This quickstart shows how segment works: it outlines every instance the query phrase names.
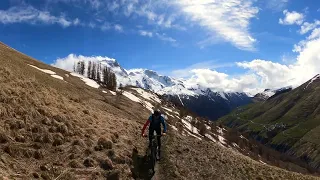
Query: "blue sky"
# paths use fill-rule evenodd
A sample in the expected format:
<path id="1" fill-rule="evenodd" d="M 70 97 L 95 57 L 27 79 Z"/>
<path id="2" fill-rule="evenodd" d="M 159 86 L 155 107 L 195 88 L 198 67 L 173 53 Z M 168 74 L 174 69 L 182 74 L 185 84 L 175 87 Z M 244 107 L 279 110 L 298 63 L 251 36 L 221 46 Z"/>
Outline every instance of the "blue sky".
<path id="1" fill-rule="evenodd" d="M 58 59 L 65 58 L 70 54 L 86 56 L 103 56 L 114 58 L 126 69 L 139 68 L 153 69 L 163 74 L 178 77 L 193 78 L 193 81 L 201 81 L 205 84 L 214 83 L 224 86 L 225 82 L 229 84 L 225 86 L 230 89 L 240 91 L 251 89 L 274 88 L 284 85 L 295 85 L 303 82 L 319 72 L 318 68 L 313 68 L 320 59 L 319 54 L 314 48 L 318 43 L 318 21 L 320 17 L 320 1 L 308 0 L 301 1 L 293 0 L 222 0 L 218 1 L 210 0 L 118 0 L 45 0 L 41 1 L 25 0 L 1 0 L 0 5 L 0 40 L 18 50 L 51 65 Z M 217 82 L 210 76 L 212 76 L 224 77 Z M 210 70 L 209 75 L 203 71 L 193 71 L 199 69 Z M 296 77 L 298 73 L 304 74 L 303 78 Z M 307 74 L 301 70 L 311 68 Z M 307 32 L 302 32 L 305 27 L 309 28 Z M 313 43 L 311 48 L 307 43 Z M 281 77 L 276 76 L 280 73 Z"/>

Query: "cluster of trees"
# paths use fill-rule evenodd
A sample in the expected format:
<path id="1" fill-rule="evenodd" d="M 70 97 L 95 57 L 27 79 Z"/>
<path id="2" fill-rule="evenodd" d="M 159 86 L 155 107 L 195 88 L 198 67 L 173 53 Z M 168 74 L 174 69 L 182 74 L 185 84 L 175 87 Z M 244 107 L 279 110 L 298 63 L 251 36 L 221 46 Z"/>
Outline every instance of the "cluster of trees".
<path id="1" fill-rule="evenodd" d="M 117 86 L 116 77 L 116 76 L 109 67 L 102 67 L 101 64 L 93 61 L 89 61 L 87 67 L 87 69 L 86 74 L 88 78 L 93 80 L 97 82 L 108 89 L 115 91 Z M 84 61 L 80 61 L 74 64 L 74 72 L 75 72 L 84 76 L 85 76 L 85 65 Z"/>

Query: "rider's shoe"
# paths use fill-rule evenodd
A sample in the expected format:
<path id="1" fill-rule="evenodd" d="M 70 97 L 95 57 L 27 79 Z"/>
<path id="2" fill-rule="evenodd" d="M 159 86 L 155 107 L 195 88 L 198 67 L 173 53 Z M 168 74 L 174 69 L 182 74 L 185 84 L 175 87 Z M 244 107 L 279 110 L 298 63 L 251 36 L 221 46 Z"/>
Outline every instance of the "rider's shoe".
<path id="1" fill-rule="evenodd" d="M 160 161 L 160 151 L 158 149 L 158 152 L 156 156 L 156 160 L 159 161 Z"/>

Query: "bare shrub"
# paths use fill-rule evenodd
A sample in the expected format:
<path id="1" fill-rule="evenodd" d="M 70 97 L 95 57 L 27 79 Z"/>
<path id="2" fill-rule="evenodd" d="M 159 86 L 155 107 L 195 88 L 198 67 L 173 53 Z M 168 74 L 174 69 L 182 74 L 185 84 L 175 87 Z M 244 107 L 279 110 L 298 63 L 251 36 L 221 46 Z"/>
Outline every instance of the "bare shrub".
<path id="1" fill-rule="evenodd" d="M 83 163 L 84 166 L 87 167 L 94 167 L 95 165 L 95 161 L 94 160 L 90 158 L 86 158 Z"/>
<path id="2" fill-rule="evenodd" d="M 0 144 L 3 144 L 8 142 L 9 140 L 8 136 L 6 134 L 2 133 L 0 133 Z"/>
<path id="3" fill-rule="evenodd" d="M 99 161 L 99 165 L 102 169 L 106 170 L 110 170 L 113 169 L 113 162 L 108 158 L 104 158 L 106 159 L 100 159 Z"/>
<path id="4" fill-rule="evenodd" d="M 64 140 L 64 136 L 62 134 L 58 133 L 54 135 L 53 138 L 53 144 L 51 145 L 55 146 L 58 146 L 63 144 Z"/>
<path id="5" fill-rule="evenodd" d="M 73 141 L 72 144 L 73 145 L 77 145 L 81 147 L 86 147 L 86 145 L 82 139 L 77 139 Z"/>
<path id="6" fill-rule="evenodd" d="M 68 134 L 68 128 L 65 124 L 61 124 L 57 127 L 57 131 L 60 132 L 60 133 L 65 135 Z"/>
<path id="7" fill-rule="evenodd" d="M 17 134 L 15 138 L 15 140 L 16 142 L 20 142 L 23 143 L 26 142 L 26 138 L 24 136 Z M 1 140 L 0 140 L 0 143 L 1 143 Z M 0 139 L 2 139 L 0 138 Z"/>
<path id="8" fill-rule="evenodd" d="M 111 170 L 113 171 L 109 171 L 105 173 L 105 175 L 106 179 L 111 180 L 119 180 L 120 178 L 120 171 L 118 170 Z"/>
<path id="9" fill-rule="evenodd" d="M 101 149 L 99 150 L 106 149 L 112 149 L 112 142 L 106 138 L 104 137 L 100 137 L 98 140 L 97 144 L 97 148 L 98 150 Z"/>
<path id="10" fill-rule="evenodd" d="M 75 168 L 82 168 L 83 166 L 80 162 L 76 160 L 71 160 L 73 161 L 70 161 L 68 165 L 70 166 L 68 167 Z"/>
<path id="11" fill-rule="evenodd" d="M 116 155 L 115 154 L 115 153 L 113 149 L 109 149 L 107 152 L 107 156 L 111 158 Z"/>
<path id="12" fill-rule="evenodd" d="M 43 151 L 39 150 L 38 150 L 34 152 L 34 158 L 40 160 L 38 159 L 43 159 L 44 157 Z"/>

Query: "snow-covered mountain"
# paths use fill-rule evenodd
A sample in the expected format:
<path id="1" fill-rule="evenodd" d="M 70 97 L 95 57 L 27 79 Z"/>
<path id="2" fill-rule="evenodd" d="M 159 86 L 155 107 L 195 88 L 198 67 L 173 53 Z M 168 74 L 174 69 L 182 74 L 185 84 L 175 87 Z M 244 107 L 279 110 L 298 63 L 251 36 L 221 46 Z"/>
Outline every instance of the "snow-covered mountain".
<path id="1" fill-rule="evenodd" d="M 172 78 L 172 77 L 160 75 L 156 72 L 151 70 L 145 69 L 133 69 L 127 70 L 121 67 L 117 61 L 113 60 L 103 60 L 102 64 L 110 68 L 116 74 L 117 78 L 118 85 L 124 86 L 129 85 L 136 86 L 145 89 L 150 90 L 158 94 L 163 95 L 172 95 L 191 96 L 196 97 L 194 96 L 207 95 L 213 92 L 217 96 L 219 96 L 224 99 L 228 100 L 231 95 L 245 95 L 242 93 L 236 93 L 218 92 L 199 85 L 194 85 L 188 84 L 187 80 Z"/>
<path id="2" fill-rule="evenodd" d="M 286 86 L 288 87 L 285 87 L 277 89 L 265 89 L 265 91 L 257 94 L 253 97 L 254 101 L 265 101 L 270 98 L 272 98 L 280 94 L 291 91 L 292 89 L 292 87 L 290 86 Z"/>
<path id="3" fill-rule="evenodd" d="M 167 76 L 160 75 L 156 72 L 151 70 L 145 69 L 135 69 L 127 70 L 121 67 L 117 61 L 113 60 L 103 60 L 102 64 L 110 68 L 117 75 L 118 86 L 123 86 L 130 85 L 139 87 L 148 90 L 152 91 L 158 94 L 163 96 L 169 100 L 174 102 L 177 104 L 184 106 L 197 114 L 201 116 L 208 117 L 213 120 L 225 115 L 237 107 L 252 102 L 251 98 L 246 93 L 238 92 L 220 92 L 215 90 L 200 86 L 199 84 L 189 84 L 186 80 L 182 79 L 178 79 Z"/>

